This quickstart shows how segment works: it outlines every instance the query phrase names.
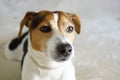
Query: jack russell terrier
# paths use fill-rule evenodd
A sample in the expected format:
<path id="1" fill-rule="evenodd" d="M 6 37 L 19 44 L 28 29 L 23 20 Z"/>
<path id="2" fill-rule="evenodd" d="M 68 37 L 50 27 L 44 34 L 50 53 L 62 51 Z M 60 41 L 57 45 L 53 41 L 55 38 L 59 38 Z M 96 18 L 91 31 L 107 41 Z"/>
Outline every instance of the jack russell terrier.
<path id="1" fill-rule="evenodd" d="M 7 59 L 10 60 L 17 60 L 21 61 L 22 71 L 22 80 L 76 80 L 75 75 L 75 73 L 73 65 L 71 61 L 71 57 L 72 58 L 74 54 L 74 50 L 72 44 L 72 43 L 74 39 L 75 32 L 79 34 L 80 34 L 80 30 L 81 26 L 79 18 L 74 14 L 61 11 L 46 11 L 34 12 L 30 11 L 32 12 L 27 12 L 20 24 L 20 30 L 18 36 L 8 43 L 5 48 L 5 54 Z M 22 35 L 22 31 L 24 24 L 28 29 L 28 31 L 23 34 Z"/>

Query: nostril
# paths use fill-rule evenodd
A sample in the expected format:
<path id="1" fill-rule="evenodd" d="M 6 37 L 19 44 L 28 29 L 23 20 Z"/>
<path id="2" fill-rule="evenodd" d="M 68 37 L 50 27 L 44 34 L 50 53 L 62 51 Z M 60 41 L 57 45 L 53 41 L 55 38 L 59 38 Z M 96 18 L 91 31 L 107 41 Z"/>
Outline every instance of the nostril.
<path id="1" fill-rule="evenodd" d="M 72 52 L 72 49 L 69 49 L 68 52 Z"/>
<path id="2" fill-rule="evenodd" d="M 63 53 L 65 53 L 67 51 L 64 49 L 60 51 Z"/>
<path id="3" fill-rule="evenodd" d="M 69 47 L 67 51 L 68 55 L 70 55 L 72 51 L 72 47 Z"/>

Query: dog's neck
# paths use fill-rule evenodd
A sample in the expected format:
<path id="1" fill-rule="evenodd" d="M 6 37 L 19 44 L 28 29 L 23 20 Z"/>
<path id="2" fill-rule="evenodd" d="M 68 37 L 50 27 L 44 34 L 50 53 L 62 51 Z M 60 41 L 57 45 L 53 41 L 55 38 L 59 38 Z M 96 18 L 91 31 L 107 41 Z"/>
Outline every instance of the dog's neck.
<path id="1" fill-rule="evenodd" d="M 34 50 L 31 45 L 30 39 L 28 39 L 28 46 L 29 44 L 28 49 L 28 54 L 26 54 L 30 57 L 28 58 L 31 58 L 32 62 L 38 67 L 45 69 L 54 69 L 58 68 L 66 62 L 57 62 L 56 62 L 46 57 L 44 53 L 39 51 Z M 67 62 L 69 61 L 65 61 Z"/>

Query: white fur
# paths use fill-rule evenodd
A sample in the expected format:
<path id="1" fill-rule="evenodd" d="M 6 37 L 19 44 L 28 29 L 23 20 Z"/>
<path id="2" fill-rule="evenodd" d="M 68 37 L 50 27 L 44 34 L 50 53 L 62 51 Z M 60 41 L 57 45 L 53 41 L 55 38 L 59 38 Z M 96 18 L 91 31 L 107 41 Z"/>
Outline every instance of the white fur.
<path id="1" fill-rule="evenodd" d="M 58 32 L 58 27 L 57 29 L 58 24 L 57 23 L 59 14 L 58 16 L 58 14 L 54 14 L 55 19 L 54 32 L 54 36 L 53 34 L 51 38 L 48 42 L 47 44 L 48 48 L 47 46 L 47 51 L 43 53 L 35 50 L 32 48 L 30 40 L 30 35 L 29 35 L 25 38 L 28 38 L 28 51 L 26 57 L 25 55 L 24 64 L 22 70 L 22 80 L 76 80 L 75 77 L 75 75 L 74 68 L 70 59 L 64 62 L 57 62 L 53 59 L 55 52 L 55 48 L 57 44 L 62 43 L 68 43 L 72 45 L 70 41 L 66 38 L 68 37 L 63 36 L 59 33 Z M 15 53 L 11 52 L 13 51 L 8 50 L 8 44 L 6 47 L 5 52 L 8 59 L 13 60 L 17 58 L 18 58 L 18 60 L 21 60 L 21 56 L 23 55 L 22 48 L 23 42 L 26 40 L 24 39 L 20 46 L 14 51 Z M 72 53 L 71 59 L 74 54 L 74 50 Z M 15 56 L 16 58 L 14 58 Z M 20 50 L 22 51 L 19 51 Z"/>
<path id="2" fill-rule="evenodd" d="M 22 80 L 75 80 L 75 77 L 74 68 L 71 62 L 71 60 L 69 60 L 65 62 L 61 63 L 50 60 L 49 59 L 44 53 L 39 52 L 32 49 L 31 45 L 29 45 L 28 55 L 27 53 L 26 57 L 24 61 L 24 64 L 22 72 Z M 48 65 L 50 69 L 46 69 L 39 67 L 39 65 L 44 67 L 48 67 Z M 38 64 L 34 63 L 34 61 L 30 58 L 33 57 L 34 59 Z M 30 44 L 30 41 L 29 42 Z"/>

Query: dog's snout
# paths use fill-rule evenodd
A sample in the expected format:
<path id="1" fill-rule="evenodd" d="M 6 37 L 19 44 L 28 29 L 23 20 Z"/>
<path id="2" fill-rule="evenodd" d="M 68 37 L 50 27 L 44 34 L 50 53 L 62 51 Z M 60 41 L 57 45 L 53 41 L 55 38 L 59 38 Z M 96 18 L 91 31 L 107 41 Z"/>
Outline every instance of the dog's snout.
<path id="1" fill-rule="evenodd" d="M 72 48 L 70 44 L 61 44 L 59 45 L 58 45 L 57 49 L 59 53 L 65 56 L 69 56 L 72 52 Z"/>

